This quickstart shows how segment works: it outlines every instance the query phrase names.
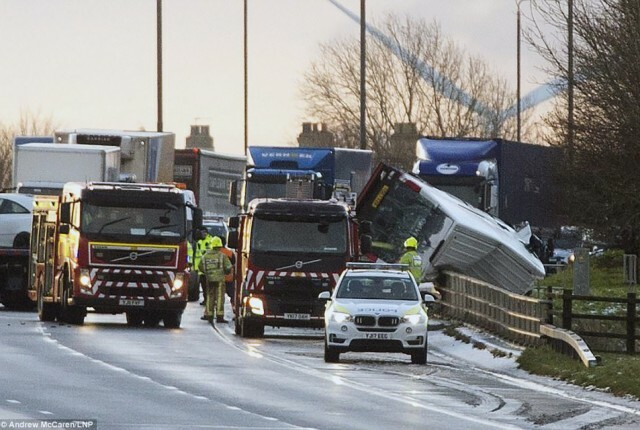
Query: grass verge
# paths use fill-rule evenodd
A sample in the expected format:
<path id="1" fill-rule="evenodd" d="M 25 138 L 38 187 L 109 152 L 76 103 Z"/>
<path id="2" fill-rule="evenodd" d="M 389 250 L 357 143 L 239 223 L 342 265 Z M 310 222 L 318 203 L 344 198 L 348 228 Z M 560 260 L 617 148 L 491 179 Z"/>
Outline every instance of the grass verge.
<path id="1" fill-rule="evenodd" d="M 551 347 L 544 346 L 535 348 L 527 348 L 517 359 L 520 368 L 534 374 L 547 376 L 566 381 L 573 384 L 612 393 L 618 396 L 633 396 L 636 400 L 640 398 L 640 356 L 612 353 L 601 353 L 602 363 L 595 367 L 587 368 L 580 361 L 554 351 Z"/>

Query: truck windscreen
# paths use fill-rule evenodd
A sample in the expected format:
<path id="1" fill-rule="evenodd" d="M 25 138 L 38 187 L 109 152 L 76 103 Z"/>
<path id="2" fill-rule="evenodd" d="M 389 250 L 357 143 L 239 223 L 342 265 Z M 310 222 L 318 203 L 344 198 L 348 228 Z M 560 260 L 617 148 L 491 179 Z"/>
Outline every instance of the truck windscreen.
<path id="1" fill-rule="evenodd" d="M 252 230 L 251 247 L 253 251 L 264 252 L 316 253 L 323 254 L 344 254 L 347 250 L 347 222 L 346 218 L 335 220 L 307 221 L 294 221 L 288 220 L 284 221 L 269 219 L 254 218 Z"/>
<path id="2" fill-rule="evenodd" d="M 248 203 L 257 198 L 280 198 L 286 196 L 286 182 L 279 183 L 273 182 L 258 182 L 246 181 L 245 202 Z"/>
<path id="3" fill-rule="evenodd" d="M 81 216 L 81 230 L 87 235 L 121 235 L 154 238 L 179 239 L 185 236 L 185 212 L 184 207 L 179 207 L 168 203 L 158 206 L 144 207 L 104 206 L 84 202 L 82 207 Z"/>
<path id="4" fill-rule="evenodd" d="M 397 261 L 405 250 L 398 244 L 403 244 L 406 238 L 415 236 L 419 245 L 419 252 L 423 252 L 430 247 L 429 254 L 436 248 L 444 236 L 444 232 L 451 223 L 443 212 L 429 200 L 420 194 L 419 190 L 409 186 L 395 177 L 391 180 L 388 175 L 385 180 L 379 182 L 370 188 L 369 193 L 358 207 L 359 219 L 372 222 L 373 253 L 384 261 L 391 262 Z"/>

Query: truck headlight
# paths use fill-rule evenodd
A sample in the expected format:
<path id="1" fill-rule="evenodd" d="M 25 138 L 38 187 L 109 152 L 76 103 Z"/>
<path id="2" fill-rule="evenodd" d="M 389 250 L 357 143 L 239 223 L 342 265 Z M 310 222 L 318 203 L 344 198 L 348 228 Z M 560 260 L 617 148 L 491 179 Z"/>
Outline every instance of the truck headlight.
<path id="1" fill-rule="evenodd" d="M 349 313 L 337 312 L 333 312 L 331 315 L 331 320 L 334 322 L 338 323 L 351 322 L 353 319 L 352 315 L 348 314 Z"/>
<path id="2" fill-rule="evenodd" d="M 410 314 L 412 315 L 407 315 L 403 316 L 401 322 L 406 323 L 413 325 L 417 325 L 423 322 L 423 316 L 420 314 Z"/>
<path id="3" fill-rule="evenodd" d="M 80 269 L 80 273 L 79 280 L 80 286 L 84 288 L 91 288 L 91 281 L 90 274 L 88 269 Z"/>
<path id="4" fill-rule="evenodd" d="M 172 290 L 172 292 L 175 292 L 179 290 L 183 287 L 184 283 L 184 274 L 182 273 L 177 273 L 173 283 Z"/>
<path id="5" fill-rule="evenodd" d="M 264 308 L 262 300 L 256 297 L 250 297 L 248 301 L 249 308 L 250 308 L 252 313 L 256 315 L 264 315 Z"/>

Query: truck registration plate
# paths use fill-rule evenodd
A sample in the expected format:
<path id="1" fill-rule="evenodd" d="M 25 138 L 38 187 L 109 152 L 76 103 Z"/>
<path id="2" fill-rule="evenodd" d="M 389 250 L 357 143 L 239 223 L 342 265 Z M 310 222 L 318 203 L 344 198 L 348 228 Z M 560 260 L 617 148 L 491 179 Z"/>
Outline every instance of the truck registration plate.
<path id="1" fill-rule="evenodd" d="M 120 300 L 119 298 L 119 305 L 124 306 L 144 306 L 144 299 L 125 299 L 121 298 Z"/>
<path id="2" fill-rule="evenodd" d="M 310 314 L 298 313 L 285 313 L 284 315 L 284 319 L 295 320 L 310 320 Z"/>
<path id="3" fill-rule="evenodd" d="M 365 333 L 365 338 L 368 339 L 389 339 L 389 334 L 387 333 Z"/>

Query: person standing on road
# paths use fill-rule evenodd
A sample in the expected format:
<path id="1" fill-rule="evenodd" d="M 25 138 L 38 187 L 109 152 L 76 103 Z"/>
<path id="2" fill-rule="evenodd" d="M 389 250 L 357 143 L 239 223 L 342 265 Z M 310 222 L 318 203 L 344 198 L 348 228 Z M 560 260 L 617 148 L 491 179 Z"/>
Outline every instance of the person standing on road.
<path id="1" fill-rule="evenodd" d="M 212 242 L 213 238 L 205 227 L 198 232 L 198 239 L 196 243 L 196 248 L 194 254 L 194 259 L 193 264 L 196 271 L 198 275 L 198 282 L 202 290 L 204 300 L 199 304 L 203 305 L 205 304 L 207 295 L 207 280 L 205 275 L 200 269 L 200 262 L 202 257 L 208 249 L 212 249 Z"/>
<path id="2" fill-rule="evenodd" d="M 234 271 L 236 259 L 234 251 L 226 247 L 226 242 L 225 238 L 221 238 L 222 244 L 221 252 L 225 254 L 230 260 L 232 264 L 232 268 L 231 272 L 225 275 L 225 286 L 226 294 L 229 296 L 232 307 L 234 306 L 235 293 L 235 289 L 234 282 L 235 282 Z"/>
<path id="3" fill-rule="evenodd" d="M 417 247 L 418 243 L 416 238 L 412 237 L 408 237 L 404 242 L 405 252 L 400 258 L 399 263 L 408 265 L 410 273 L 412 274 L 415 279 L 416 283 L 420 283 L 421 279 L 422 269 L 422 260 L 420 256 L 417 252 Z"/>
<path id="4" fill-rule="evenodd" d="M 207 293 L 205 297 L 205 310 L 202 319 L 213 323 L 214 313 L 217 323 L 224 323 L 228 322 L 224 319 L 224 300 L 225 290 L 223 286 L 225 275 L 230 273 L 232 269 L 231 261 L 222 251 L 222 242 L 219 237 L 214 236 L 211 241 L 212 247 L 205 252 L 199 263 L 199 270 L 204 273 L 207 280 Z"/>

